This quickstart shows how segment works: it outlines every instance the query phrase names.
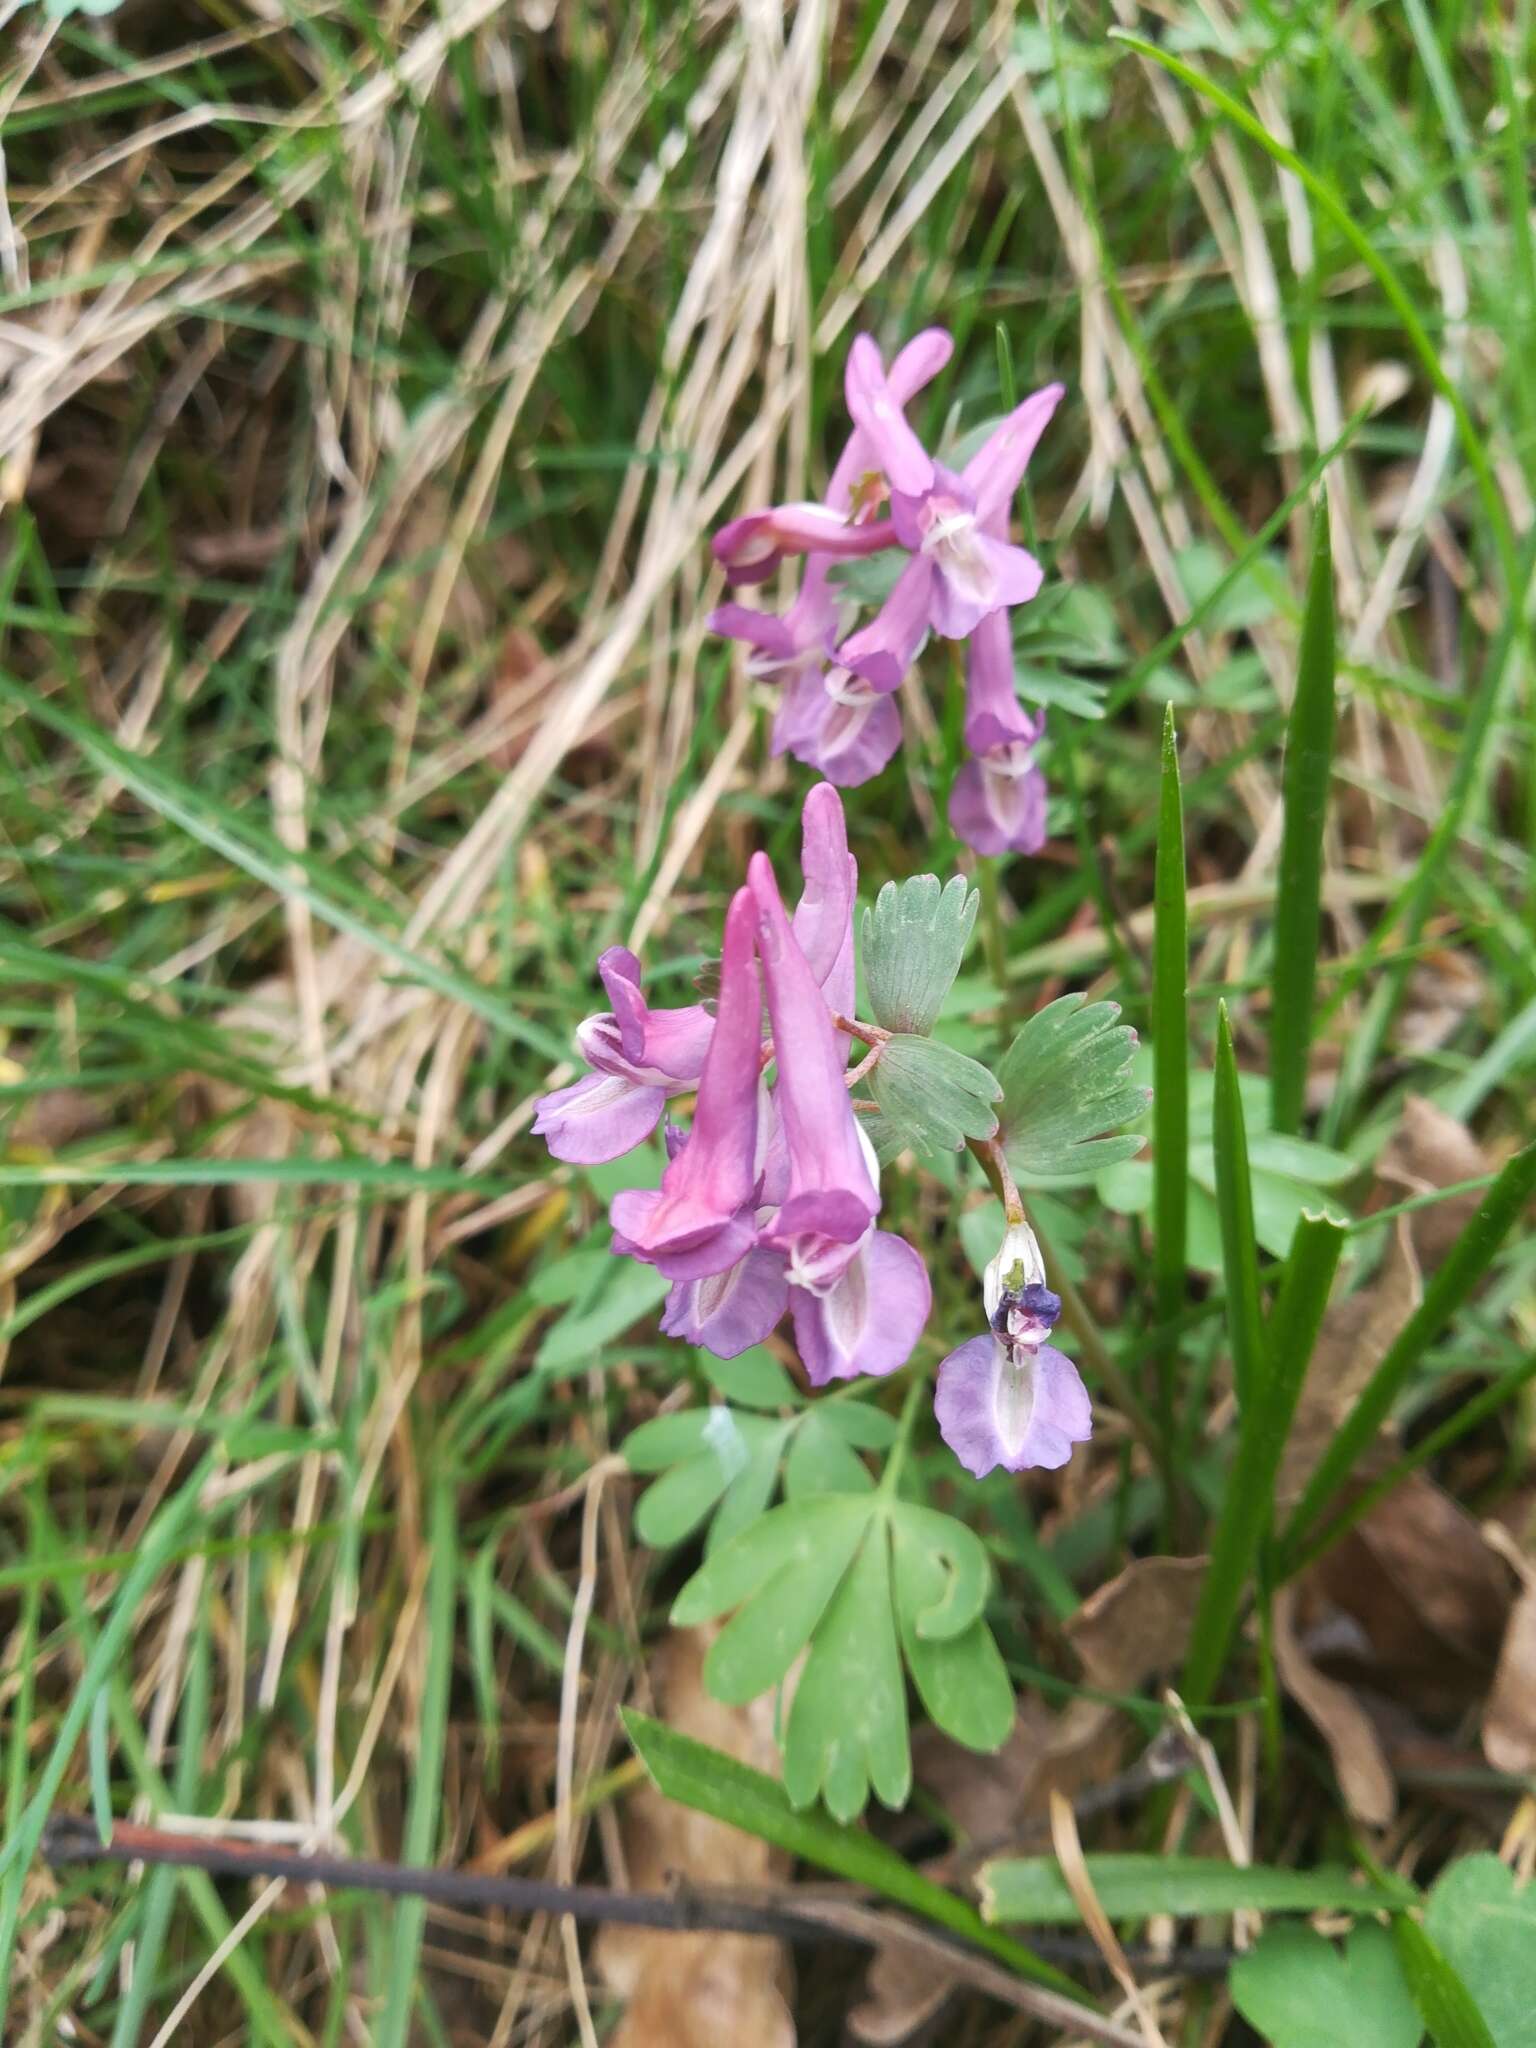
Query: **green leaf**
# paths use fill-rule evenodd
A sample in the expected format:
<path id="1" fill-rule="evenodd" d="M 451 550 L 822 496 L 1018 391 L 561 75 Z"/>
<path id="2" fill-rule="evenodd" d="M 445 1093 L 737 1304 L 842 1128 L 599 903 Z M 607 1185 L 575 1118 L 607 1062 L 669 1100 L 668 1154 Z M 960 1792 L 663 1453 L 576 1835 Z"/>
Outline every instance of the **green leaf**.
<path id="1" fill-rule="evenodd" d="M 975 1533 L 953 1517 L 916 1503 L 897 1501 L 890 1508 L 891 1521 L 904 1548 L 905 1568 L 914 1582 L 913 1615 L 915 1632 L 921 1639 L 937 1641 L 956 1637 L 981 1616 L 990 1584 L 990 1570 L 985 1547 Z"/>
<path id="2" fill-rule="evenodd" d="M 921 1157 L 961 1149 L 968 1138 L 989 1138 L 998 1128 L 998 1117 L 991 1105 L 1002 1096 L 1001 1086 L 987 1068 L 936 1039 L 899 1034 L 886 1041 L 866 1084 L 882 1115 L 882 1146 L 895 1140 L 896 1150 L 909 1147 Z"/>
<path id="3" fill-rule="evenodd" d="M 537 1369 L 551 1374 L 584 1369 L 593 1363 L 595 1353 L 617 1339 L 661 1304 L 671 1284 L 653 1268 L 630 1259 L 612 1259 L 612 1275 L 594 1298 L 570 1309 L 546 1332 L 534 1360 Z"/>
<path id="4" fill-rule="evenodd" d="M 774 1493 L 786 1444 L 798 1430 L 795 1421 L 762 1424 L 758 1418 L 740 1417 L 737 1422 L 750 1447 L 746 1464 L 732 1477 L 706 1539 L 706 1554 L 710 1554 L 752 1525 L 766 1511 Z M 756 1430 L 749 1429 L 750 1422 L 759 1424 Z"/>
<path id="5" fill-rule="evenodd" d="M 833 1430 L 847 1442 L 859 1448 L 878 1449 L 888 1447 L 898 1435 L 898 1425 L 891 1415 L 864 1400 L 823 1399 L 816 1411 L 820 1425 Z"/>
<path id="6" fill-rule="evenodd" d="M 1298 1231 L 1283 1279 L 1256 1384 L 1239 1417 L 1239 1447 L 1223 1493 L 1208 1569 L 1192 1629 L 1182 1691 L 1187 1702 L 1197 1706 L 1209 1701 L 1223 1664 L 1247 1580 L 1270 1529 L 1275 1486 L 1289 1430 L 1320 1327 L 1346 1232 L 1330 1219 L 1308 1216 Z"/>
<path id="7" fill-rule="evenodd" d="M 1187 985 L 1188 957 L 1186 878 L 1182 799 L 1174 718 L 1170 705 L 1164 719 L 1154 892 L 1154 947 L 1152 1015 L 1154 1056 L 1152 1202 L 1155 1217 L 1153 1254 L 1156 1312 L 1159 1323 L 1170 1323 L 1182 1312 L 1187 1296 L 1186 1270 L 1189 1118 Z M 1171 1430 L 1176 1352 L 1169 1348 L 1159 1360 L 1159 1413 L 1166 1434 Z M 1124 1174 L 1132 1170 L 1128 1163 L 1107 1169 L 1109 1174 Z"/>
<path id="8" fill-rule="evenodd" d="M 788 1499 L 797 1500 L 823 1493 L 855 1493 L 873 1490 L 873 1481 L 867 1468 L 821 1411 L 812 1409 L 796 1426 L 785 1466 L 785 1491 Z"/>
<path id="9" fill-rule="evenodd" d="M 1263 1368 L 1264 1345 L 1253 1209 L 1253 1194 L 1243 1109 L 1229 1018 L 1224 1001 L 1219 1005 L 1214 1090 L 1214 1139 L 1217 1205 L 1220 1218 L 1228 1327 L 1235 1391 L 1241 1407 L 1258 1385 Z"/>
<path id="10" fill-rule="evenodd" d="M 865 1535 L 878 1504 L 872 1496 L 824 1495 L 778 1506 L 712 1554 L 683 1588 L 671 1612 L 675 1625 L 690 1626 L 738 1608 L 708 1652 L 704 1673 L 710 1692 L 725 1703 L 742 1703 L 776 1686 L 810 1638 Z"/>
<path id="11" fill-rule="evenodd" d="M 1284 1533 L 1284 1572 L 1287 1577 L 1322 1547 L 1305 1541 L 1322 1511 L 1332 1501 L 1387 1418 L 1399 1394 L 1425 1351 L 1483 1278 L 1509 1230 L 1522 1214 L 1536 1186 L 1536 1146 L 1534 1142 L 1509 1160 L 1427 1286 L 1419 1306 L 1408 1319 L 1332 1439 Z"/>
<path id="12" fill-rule="evenodd" d="M 1421 1926 L 1405 1913 L 1396 1920 L 1392 1929 L 1398 1956 L 1415 2003 L 1437 2048 L 1497 2048 L 1496 2040 L 1465 1982 Z M 1519 2041 L 1529 2043 L 1532 1995 L 1529 1951 L 1527 1955 L 1525 2008 Z"/>
<path id="13" fill-rule="evenodd" d="M 823 1792 L 828 1809 L 837 1820 L 850 1821 L 863 1809 L 871 1785 L 886 1807 L 900 1808 L 910 1792 L 911 1778 L 904 1681 L 892 1613 L 889 1550 L 883 1518 L 875 1517 L 819 1628 L 795 1690 L 785 1741 L 785 1785 L 793 1805 L 808 1806 Z"/>
<path id="14" fill-rule="evenodd" d="M 735 1406 L 768 1410 L 801 1406 L 803 1398 L 780 1361 L 760 1345 L 729 1359 L 722 1359 L 702 1350 L 695 1354 L 710 1383 Z"/>
<path id="15" fill-rule="evenodd" d="M 892 1525 L 892 1562 L 897 1616 L 905 1658 L 929 1716 L 944 1731 L 973 1750 L 994 1751 L 1005 1741 L 1016 1717 L 1013 1687 L 991 1632 L 979 1617 L 956 1633 L 937 1638 L 922 1628 L 952 1597 L 952 1575 L 920 1526 L 898 1513 Z"/>
<path id="16" fill-rule="evenodd" d="M 805 1862 L 888 1899 L 979 1948 L 1031 1980 L 1051 1986 L 1089 2006 L 1088 1994 L 1016 1941 L 986 1926 L 970 1904 L 909 1865 L 896 1852 L 862 1829 L 841 1825 L 819 1814 L 795 1811 L 779 1782 L 630 1708 L 620 1710 L 627 1735 L 659 1791 L 674 1802 L 741 1829 Z"/>
<path id="17" fill-rule="evenodd" d="M 930 1034 L 959 969 L 976 919 L 980 893 L 969 888 L 963 877 L 955 877 L 941 889 L 937 876 L 926 874 L 883 886 L 873 907 L 864 911 L 861 932 L 861 958 L 866 989 L 875 1022 L 887 1031 L 924 1037 Z"/>
<path id="18" fill-rule="evenodd" d="M 1268 555 L 1235 576 L 1211 605 L 1205 622 L 1217 631 L 1239 631 L 1273 618 L 1277 608 L 1273 588 L 1284 585 L 1284 568 L 1278 560 Z M 1197 540 L 1177 553 L 1175 559 L 1191 608 L 1202 605 L 1229 576 L 1231 566 L 1222 550 L 1211 541 Z"/>
<path id="19" fill-rule="evenodd" d="M 1315 515 L 1313 553 L 1302 632 L 1296 690 L 1288 721 L 1282 778 L 1283 824 L 1276 892 L 1269 1043 L 1272 1124 L 1278 1132 L 1295 1132 L 1302 1119 L 1311 1035 L 1321 923 L 1322 846 L 1331 778 L 1335 725 L 1334 600 L 1327 495 L 1320 494 Z"/>
<path id="20" fill-rule="evenodd" d="M 1410 1888 L 1363 1884 L 1346 1868 L 1325 1866 L 1310 1870 L 1265 1866 L 1237 1866 L 1216 1858 L 1127 1853 L 1086 1856 L 1091 1884 L 1111 1922 L 1165 1912 L 1181 1917 L 1246 1910 L 1307 1913 L 1322 1910 L 1350 1910 L 1360 1913 L 1401 1908 L 1413 1895 Z M 1002 1858 L 984 1864 L 979 1874 L 983 1917 L 994 1922 L 1065 1926 L 1079 1921 L 1080 1912 L 1054 1857 Z"/>
<path id="21" fill-rule="evenodd" d="M 1430 1893 L 1423 1928 L 1447 1964 L 1475 1991 L 1479 2009 L 1498 2048 L 1530 2048 L 1533 2004 L 1533 1959 L 1536 1955 L 1536 1888 L 1518 1884 L 1511 1869 L 1492 1853 L 1460 1858 L 1441 1873 Z"/>
<path id="22" fill-rule="evenodd" d="M 666 1548 L 686 1540 L 719 1502 L 732 1476 L 717 1457 L 705 1452 L 677 1463 L 643 1493 L 637 1505 L 634 1526 L 640 1541 L 654 1548 Z"/>
<path id="23" fill-rule="evenodd" d="M 636 1427 L 623 1442 L 623 1455 L 630 1471 L 640 1474 L 655 1473 L 696 1454 L 704 1448 L 706 1430 L 710 1428 L 713 1409 L 691 1408 L 658 1416 Z"/>
<path id="24" fill-rule="evenodd" d="M 1101 720 L 1107 715 L 1107 686 L 1067 672 L 1015 662 L 1015 681 L 1018 695 L 1030 706 L 1055 708 L 1084 719 Z"/>
<path id="25" fill-rule="evenodd" d="M 1001 1127 L 1009 1163 L 1020 1184 L 1054 1186 L 1071 1184 L 1141 1150 L 1141 1137 L 1102 1135 L 1145 1113 L 1148 1093 L 1129 1079 L 1137 1043 L 1134 1030 L 1114 1024 L 1120 1009 L 1113 1003 L 1086 1004 L 1080 993 L 1059 998 L 1034 1015 L 1018 1034 L 997 1071 L 1003 1090 Z"/>
<path id="26" fill-rule="evenodd" d="M 1355 1926 L 1342 1950 L 1308 1926 L 1281 1922 L 1268 1928 L 1254 1949 L 1234 1962 L 1228 1983 L 1235 2008 L 1272 2048 L 1335 2048 L 1343 2040 L 1353 2048 L 1418 2048 L 1423 2030 L 1388 1931 L 1372 1921 Z"/>

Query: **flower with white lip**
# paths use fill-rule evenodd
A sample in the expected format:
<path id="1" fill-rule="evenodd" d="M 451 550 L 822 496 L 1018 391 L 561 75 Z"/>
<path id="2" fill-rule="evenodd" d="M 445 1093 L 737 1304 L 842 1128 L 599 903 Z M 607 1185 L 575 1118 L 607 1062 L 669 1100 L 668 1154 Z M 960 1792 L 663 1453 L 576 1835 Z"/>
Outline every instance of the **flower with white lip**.
<path id="1" fill-rule="evenodd" d="M 998 1253 L 985 1269 L 983 1291 L 989 1331 L 952 1351 L 940 1366 L 934 1404 L 941 1434 L 962 1464 L 979 1478 L 998 1466 L 1015 1472 L 1034 1467 L 1055 1468 L 1067 1463 L 1074 1445 L 1091 1436 L 1091 1404 L 1073 1362 L 1046 1341 L 1061 1309 L 1059 1297 L 1047 1287 L 1039 1246 L 1026 1222 L 1020 1221 L 1009 1226 Z"/>

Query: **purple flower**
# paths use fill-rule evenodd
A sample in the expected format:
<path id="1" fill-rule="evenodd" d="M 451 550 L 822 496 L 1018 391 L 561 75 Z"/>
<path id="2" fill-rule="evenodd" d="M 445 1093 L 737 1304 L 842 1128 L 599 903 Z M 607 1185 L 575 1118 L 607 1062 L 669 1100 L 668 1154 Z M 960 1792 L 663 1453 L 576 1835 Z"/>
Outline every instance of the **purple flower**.
<path id="1" fill-rule="evenodd" d="M 763 1340 L 780 1320 L 788 1301 L 789 1291 L 783 1254 L 757 1246 L 725 1271 L 692 1281 L 676 1281 L 668 1295 L 660 1325 L 663 1333 L 703 1347 L 722 1358 L 732 1358 Z"/>
<path id="2" fill-rule="evenodd" d="M 877 453 L 862 426 L 857 423 L 830 477 L 825 503 L 797 503 L 750 512 L 727 524 L 714 535 L 711 547 L 732 586 L 765 581 L 786 554 L 809 553 L 819 585 L 824 585 L 831 559 L 867 555 L 893 545 L 896 536 L 889 520 L 876 521 L 869 517 L 877 501 L 863 484 L 880 465 Z M 885 388 L 898 409 L 943 370 L 953 352 L 953 340 L 944 329 L 932 328 L 917 334 L 895 357 Z M 711 617 L 712 630 L 751 640 L 752 633 L 738 630 L 744 618 L 755 616 L 741 607 L 727 606 Z M 738 615 L 732 624 L 716 623 L 726 615 Z"/>
<path id="3" fill-rule="evenodd" d="M 744 514 L 717 531 L 711 542 L 712 549 L 733 587 L 767 580 L 785 555 L 814 553 L 844 559 L 876 553 L 894 544 L 896 536 L 890 521 L 862 521 L 813 500 L 786 504 Z"/>
<path id="4" fill-rule="evenodd" d="M 1092 1422 L 1090 1400 L 1072 1361 L 1045 1341 L 1059 1313 L 1060 1300 L 1046 1285 L 1038 1246 L 1026 1223 L 1010 1226 L 998 1254 L 986 1269 L 983 1291 L 990 1332 L 956 1348 L 940 1365 L 934 1405 L 941 1435 L 964 1467 L 979 1478 L 999 1465 L 1012 1473 L 1035 1467 L 1054 1469 L 1068 1462 L 1074 1444 L 1090 1438 Z"/>
<path id="5" fill-rule="evenodd" d="M 980 853 L 1037 852 L 1045 841 L 1046 787 L 1032 750 L 1044 728 L 1044 719 L 1027 713 L 1015 694 L 1011 636 L 1006 612 L 997 611 L 982 621 L 970 638 L 965 741 L 976 757 L 962 766 L 950 791 L 948 813 L 955 833 Z"/>
<path id="6" fill-rule="evenodd" d="M 844 1080 L 846 1057 L 843 1041 L 833 1029 L 826 1000 L 790 927 L 769 862 L 760 852 L 749 863 L 748 884 L 759 913 L 758 940 L 778 1072 L 773 1098 L 787 1153 L 787 1184 L 781 1205 L 762 1239 L 788 1255 L 790 1284 L 824 1293 L 842 1276 L 879 1208 L 869 1145 L 857 1128 Z"/>
<path id="7" fill-rule="evenodd" d="M 617 1158 L 645 1140 L 659 1122 L 667 1099 L 692 1087 L 701 1073 L 715 1022 L 700 1004 L 667 1010 L 650 1010 L 640 989 L 640 961 L 624 947 L 613 947 L 602 953 L 597 966 L 614 1009 L 588 1018 L 576 1030 L 577 1045 L 594 1073 L 537 1101 L 533 1132 L 545 1138 L 552 1156 L 571 1163 L 594 1164 Z"/>
<path id="8" fill-rule="evenodd" d="M 931 1287 L 925 1264 L 916 1250 L 899 1236 L 871 1228 L 855 1249 L 855 1255 L 832 1285 L 819 1292 L 798 1285 L 789 1290 L 796 1344 L 812 1385 L 820 1387 L 835 1379 L 888 1374 L 906 1363 L 922 1332 L 931 1306 Z"/>
<path id="9" fill-rule="evenodd" d="M 742 888 L 733 899 L 726 920 L 717 1015 L 699 1084 L 693 1121 L 686 1140 L 665 1169 L 659 1191 L 626 1190 L 615 1197 L 610 1209 L 615 1249 L 652 1264 L 670 1280 L 693 1281 L 726 1271 L 751 1249 L 757 1236 L 752 1204 L 757 1185 L 758 1083 L 761 1060 L 761 990 L 753 955 L 757 911 L 752 893 Z"/>
<path id="10" fill-rule="evenodd" d="M 895 689 L 929 629 L 950 639 L 966 638 L 990 613 L 1033 599 L 1044 575 L 1032 554 L 1006 540 L 1007 511 L 1032 453 L 1064 390 L 1059 384 L 1047 387 L 1014 408 L 958 475 L 932 460 L 907 424 L 871 339 L 860 335 L 850 350 L 846 375 L 848 408 L 873 445 L 891 486 L 891 525 L 912 558 L 876 619 L 842 645 L 840 658 L 880 690 Z"/>

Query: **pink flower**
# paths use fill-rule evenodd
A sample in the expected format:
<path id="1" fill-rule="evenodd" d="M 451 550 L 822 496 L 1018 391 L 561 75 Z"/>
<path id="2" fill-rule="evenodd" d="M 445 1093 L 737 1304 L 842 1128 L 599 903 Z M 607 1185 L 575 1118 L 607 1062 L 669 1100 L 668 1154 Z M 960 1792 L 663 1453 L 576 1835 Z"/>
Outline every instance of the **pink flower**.
<path id="1" fill-rule="evenodd" d="M 659 1191 L 625 1190 L 615 1197 L 610 1209 L 615 1249 L 652 1264 L 669 1279 L 685 1281 L 702 1279 L 732 1267 L 756 1242 L 753 1202 L 757 1181 L 757 1117 L 761 1038 L 761 990 L 753 955 L 757 912 L 752 894 L 744 888 L 734 896 L 726 921 L 717 1014 L 699 1085 L 693 1121 L 685 1142 L 665 1169 Z"/>
<path id="2" fill-rule="evenodd" d="M 976 757 L 962 766 L 952 787 L 947 811 L 955 833 L 980 853 L 1037 852 L 1046 838 L 1046 790 L 1043 775 L 1034 759 L 1033 748 L 1044 729 L 1044 719 L 1031 716 L 1019 702 L 1015 690 L 1012 644 L 1006 611 L 993 612 L 979 624 L 969 640 L 965 741 Z"/>
<path id="3" fill-rule="evenodd" d="M 577 1045 L 593 1072 L 568 1087 L 543 1096 L 537 1104 L 533 1132 L 544 1137 L 554 1158 L 589 1165 L 617 1158 L 645 1140 L 656 1127 L 668 1098 L 691 1088 L 700 1075 L 715 1021 L 700 1004 L 669 1010 L 650 1010 L 641 992 L 641 966 L 634 954 L 620 946 L 604 951 L 597 965 L 614 1010 L 587 1018 L 577 1029 Z"/>
<path id="4" fill-rule="evenodd" d="M 882 368 L 877 348 L 868 336 L 857 337 L 850 351 L 845 379 L 848 408 L 873 444 L 891 487 L 891 524 L 912 558 L 874 622 L 842 644 L 841 659 L 880 690 L 895 689 L 929 629 L 952 640 L 968 637 L 989 614 L 1033 599 L 1044 576 L 1033 556 L 1005 539 L 1008 508 L 1033 451 L 1064 390 L 1052 384 L 1026 400 L 1001 423 L 959 475 L 934 462 L 909 427 Z"/>
<path id="5" fill-rule="evenodd" d="M 748 885 L 759 914 L 758 940 L 778 1072 L 773 1096 L 787 1155 L 787 1187 L 762 1241 L 788 1254 L 790 1283 L 823 1293 L 842 1276 L 879 1208 L 869 1145 L 857 1128 L 844 1079 L 846 1053 L 816 979 L 789 925 L 769 862 L 760 852 L 749 862 Z"/>

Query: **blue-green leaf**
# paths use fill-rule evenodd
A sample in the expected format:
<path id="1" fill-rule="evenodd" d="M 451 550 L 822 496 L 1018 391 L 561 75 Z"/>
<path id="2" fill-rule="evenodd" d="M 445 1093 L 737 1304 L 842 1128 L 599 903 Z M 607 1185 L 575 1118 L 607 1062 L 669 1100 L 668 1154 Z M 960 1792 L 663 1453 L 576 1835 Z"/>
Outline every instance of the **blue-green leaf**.
<path id="1" fill-rule="evenodd" d="M 1132 1028 L 1117 1025 L 1118 1006 L 1111 1003 L 1086 1004 L 1080 994 L 1061 997 L 1034 1015 L 1021 1030 L 997 1070 L 1003 1089 L 1001 1129 L 1010 1166 L 1021 1185 L 1069 1185 L 1141 1150 L 1143 1140 L 1137 1135 L 1104 1135 L 1145 1114 L 1149 1094 L 1131 1079 L 1137 1040 Z"/>
<path id="2" fill-rule="evenodd" d="M 955 877 L 941 889 L 937 876 L 925 873 L 899 884 L 887 883 L 862 918 L 861 955 L 864 980 L 875 1023 L 887 1031 L 924 1037 L 930 1034 L 960 967 L 976 919 L 980 893 L 969 888 L 963 877 Z"/>

